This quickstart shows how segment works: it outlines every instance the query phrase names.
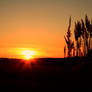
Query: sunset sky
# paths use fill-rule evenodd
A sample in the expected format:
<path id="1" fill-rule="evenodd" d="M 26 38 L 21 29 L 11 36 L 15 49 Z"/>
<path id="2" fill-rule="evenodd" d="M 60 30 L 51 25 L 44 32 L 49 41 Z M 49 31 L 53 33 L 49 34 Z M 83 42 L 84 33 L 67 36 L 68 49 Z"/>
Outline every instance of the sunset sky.
<path id="1" fill-rule="evenodd" d="M 8 57 L 21 58 L 23 53 L 21 52 L 23 51 L 27 49 L 27 50 L 31 50 L 36 52 L 35 57 L 63 57 L 63 49 L 65 44 L 64 40 L 64 36 L 67 30 L 68 26 L 69 16 L 73 17 L 72 18 L 72 27 L 71 29 L 73 33 L 74 21 L 79 20 L 82 18 L 84 19 L 85 14 L 87 14 L 91 20 L 92 16 L 92 0 L 0 0 L 0 57 Z"/>

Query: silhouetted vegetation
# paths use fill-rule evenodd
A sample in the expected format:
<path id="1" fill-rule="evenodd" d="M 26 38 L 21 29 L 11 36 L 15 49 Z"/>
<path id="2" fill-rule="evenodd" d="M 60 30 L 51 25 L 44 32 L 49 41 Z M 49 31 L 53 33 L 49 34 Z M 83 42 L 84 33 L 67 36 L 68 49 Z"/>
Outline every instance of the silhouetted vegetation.
<path id="1" fill-rule="evenodd" d="M 66 37 L 64 36 L 67 46 L 68 50 L 68 57 L 71 57 L 71 53 L 73 48 L 74 48 L 74 43 L 71 39 L 71 29 L 70 31 L 71 25 L 71 18 L 70 16 L 68 29 Z"/>
<path id="2" fill-rule="evenodd" d="M 75 41 L 74 42 L 70 40 L 71 35 L 70 26 L 71 28 L 71 24 L 69 21 L 69 25 L 66 37 L 64 37 L 67 45 L 68 51 L 68 55 L 67 53 L 68 57 L 73 56 L 75 56 L 75 52 L 76 52 L 76 56 L 86 56 L 90 49 L 91 49 L 90 45 L 92 45 L 90 43 L 92 35 L 92 20 L 91 22 L 86 14 L 85 19 L 85 23 L 82 18 L 81 21 L 79 21 L 75 22 L 74 33 Z M 72 49 L 73 49 L 73 55 L 70 54 Z"/>
<path id="3" fill-rule="evenodd" d="M 78 20 L 77 23 L 75 21 L 75 28 L 74 33 L 76 44 L 77 49 L 76 47 L 77 52 L 76 50 L 77 53 L 76 54 L 77 57 L 79 55 L 80 57 L 81 48 L 80 50 L 81 44 L 81 24 Z"/>

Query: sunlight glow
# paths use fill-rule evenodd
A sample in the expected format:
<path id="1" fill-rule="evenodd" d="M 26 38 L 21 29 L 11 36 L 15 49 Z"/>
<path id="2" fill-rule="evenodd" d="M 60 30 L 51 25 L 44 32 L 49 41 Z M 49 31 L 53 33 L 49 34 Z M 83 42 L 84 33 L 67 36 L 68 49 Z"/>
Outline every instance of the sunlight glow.
<path id="1" fill-rule="evenodd" d="M 35 51 L 30 50 L 26 50 L 21 53 L 24 55 L 24 59 L 28 59 L 26 60 L 32 59 L 35 54 Z"/>
<path id="2" fill-rule="evenodd" d="M 26 59 L 28 60 L 32 58 L 32 56 L 28 55 L 26 55 L 25 58 Z"/>

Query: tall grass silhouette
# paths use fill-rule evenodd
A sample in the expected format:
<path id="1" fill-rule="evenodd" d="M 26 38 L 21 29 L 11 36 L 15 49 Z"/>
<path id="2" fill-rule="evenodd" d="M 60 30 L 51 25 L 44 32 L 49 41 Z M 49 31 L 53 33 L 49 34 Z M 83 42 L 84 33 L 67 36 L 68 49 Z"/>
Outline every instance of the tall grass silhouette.
<path id="1" fill-rule="evenodd" d="M 91 45 L 90 42 L 91 44 L 92 32 L 92 19 L 91 22 L 86 14 L 85 17 L 85 23 L 82 18 L 81 21 L 79 21 L 75 22 L 74 31 L 74 36 L 75 40 L 74 43 L 71 39 L 71 35 L 72 36 L 70 28 L 71 26 L 71 16 L 69 20 L 69 25 L 68 29 L 67 34 L 68 35 L 64 36 L 66 44 L 67 44 L 68 53 L 67 53 L 69 58 L 70 57 L 72 56 L 71 53 L 73 48 L 73 56 L 82 56 L 86 56 L 86 55 L 89 51 L 91 49 Z M 76 51 L 76 55 L 75 54 Z"/>
<path id="2" fill-rule="evenodd" d="M 69 23 L 68 30 L 66 36 L 64 36 L 67 46 L 68 50 L 68 57 L 71 57 L 71 53 L 73 48 L 74 48 L 74 43 L 71 39 L 71 29 L 70 31 L 71 25 L 71 16 L 69 19 Z"/>

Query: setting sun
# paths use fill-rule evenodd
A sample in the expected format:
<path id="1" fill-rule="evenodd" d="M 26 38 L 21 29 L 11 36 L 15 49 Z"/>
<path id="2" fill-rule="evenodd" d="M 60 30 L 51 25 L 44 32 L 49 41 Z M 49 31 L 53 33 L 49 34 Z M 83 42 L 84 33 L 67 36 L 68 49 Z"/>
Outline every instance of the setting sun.
<path id="1" fill-rule="evenodd" d="M 28 59 L 26 60 L 32 59 L 35 54 L 35 51 L 30 50 L 26 50 L 21 53 L 24 55 L 24 59 Z"/>
<path id="2" fill-rule="evenodd" d="M 30 59 L 33 57 L 29 55 L 25 55 L 25 59 L 29 60 Z"/>

